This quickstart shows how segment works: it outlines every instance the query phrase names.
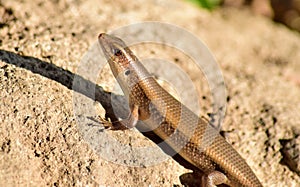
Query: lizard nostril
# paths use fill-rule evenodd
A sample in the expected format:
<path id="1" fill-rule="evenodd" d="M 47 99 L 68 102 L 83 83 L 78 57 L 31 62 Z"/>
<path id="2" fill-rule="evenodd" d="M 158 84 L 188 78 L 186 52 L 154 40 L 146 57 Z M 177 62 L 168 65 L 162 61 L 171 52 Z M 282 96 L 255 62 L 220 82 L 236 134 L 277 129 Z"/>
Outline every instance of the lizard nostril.
<path id="1" fill-rule="evenodd" d="M 106 33 L 100 33 L 98 37 L 99 38 L 103 37 L 105 34 Z"/>

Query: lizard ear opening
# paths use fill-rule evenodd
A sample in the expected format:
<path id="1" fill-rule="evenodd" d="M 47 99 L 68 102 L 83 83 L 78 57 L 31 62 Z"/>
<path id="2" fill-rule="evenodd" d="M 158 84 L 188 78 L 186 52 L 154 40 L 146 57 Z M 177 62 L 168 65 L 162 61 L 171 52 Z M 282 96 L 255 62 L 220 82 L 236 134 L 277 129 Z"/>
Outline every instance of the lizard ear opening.
<path id="1" fill-rule="evenodd" d="M 124 74 L 127 76 L 132 72 L 128 69 L 126 70 L 125 70 Z"/>

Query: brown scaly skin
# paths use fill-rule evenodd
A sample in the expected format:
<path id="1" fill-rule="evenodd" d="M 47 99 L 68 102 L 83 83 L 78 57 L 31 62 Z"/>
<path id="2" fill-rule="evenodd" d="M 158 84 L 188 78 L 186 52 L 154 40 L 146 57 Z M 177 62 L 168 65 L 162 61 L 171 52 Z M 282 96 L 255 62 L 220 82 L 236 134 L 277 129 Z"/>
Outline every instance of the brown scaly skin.
<path id="1" fill-rule="evenodd" d="M 211 187 L 221 184 L 226 184 L 230 186 L 237 186 L 258 187 L 262 186 L 258 179 L 246 162 L 238 153 L 211 125 L 200 118 L 163 89 L 148 72 L 121 39 L 103 33 L 99 35 L 99 42 L 112 70 L 113 74 L 117 79 L 125 95 L 129 98 L 129 102 L 132 113 L 129 121 L 126 125 L 130 127 L 135 126 L 137 120 L 147 120 L 146 124 L 149 129 L 153 129 L 154 132 L 187 161 L 197 167 L 207 175 L 203 185 Z"/>

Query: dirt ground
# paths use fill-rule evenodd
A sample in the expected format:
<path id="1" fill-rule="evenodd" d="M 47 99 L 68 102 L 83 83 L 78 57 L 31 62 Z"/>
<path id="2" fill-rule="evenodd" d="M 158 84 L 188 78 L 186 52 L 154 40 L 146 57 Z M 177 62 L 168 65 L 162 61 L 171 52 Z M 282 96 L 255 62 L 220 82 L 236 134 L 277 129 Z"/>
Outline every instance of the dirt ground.
<path id="1" fill-rule="evenodd" d="M 228 132 L 229 140 L 251 167 L 264 186 L 300 186 L 299 166 L 300 102 L 300 34 L 260 16 L 254 15 L 246 9 L 239 10 L 231 8 L 219 9 L 209 12 L 184 1 L 137 1 L 127 2 L 123 1 L 69 0 L 53 1 L 31 0 L 0 1 L 0 160 L 0 186 L 182 186 L 181 176 L 190 172 L 171 158 L 155 166 L 133 167 L 117 164 L 101 157 L 79 131 L 77 118 L 74 114 L 74 94 L 82 95 L 99 110 L 99 116 L 80 116 L 90 124 L 98 124 L 104 121 L 106 103 L 108 95 L 102 89 L 110 91 L 109 85 L 113 80 L 112 76 L 101 78 L 98 88 L 101 94 L 95 100 L 84 90 L 72 89 L 72 81 L 83 56 L 89 48 L 97 39 L 98 33 L 110 31 L 122 26 L 143 21 L 158 21 L 170 23 L 184 28 L 203 40 L 215 56 L 224 76 L 228 96 L 226 116 L 222 129 Z M 126 131 L 124 132 L 108 132 L 113 136 L 121 139 L 129 145 L 144 145 L 150 142 L 136 131 Z M 296 142 L 286 152 L 295 154 L 292 168 L 284 164 L 289 161 L 283 152 L 284 143 Z M 197 77 L 196 73 L 191 71 L 190 76 Z"/>

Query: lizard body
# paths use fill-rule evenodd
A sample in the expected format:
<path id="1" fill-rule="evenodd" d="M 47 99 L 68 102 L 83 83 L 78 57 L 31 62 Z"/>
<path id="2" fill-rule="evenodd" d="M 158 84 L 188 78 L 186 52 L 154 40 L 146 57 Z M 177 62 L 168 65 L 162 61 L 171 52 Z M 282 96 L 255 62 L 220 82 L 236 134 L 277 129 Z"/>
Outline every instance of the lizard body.
<path id="1" fill-rule="evenodd" d="M 190 163 L 198 168 L 205 173 L 207 177 L 202 186 L 212 187 L 221 184 L 226 184 L 230 186 L 237 186 L 258 187 L 262 186 L 258 179 L 246 162 L 239 154 L 219 133 L 216 129 L 207 122 L 200 118 L 161 87 L 121 39 L 104 33 L 99 35 L 98 40 L 106 58 L 114 75 L 121 87 L 126 97 L 128 98 L 131 111 L 130 118 L 123 123 L 129 128 L 134 127 L 138 120 L 142 120 L 147 126 L 150 129 L 163 140 L 183 158 Z"/>

